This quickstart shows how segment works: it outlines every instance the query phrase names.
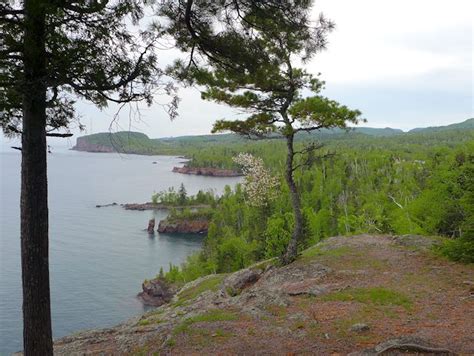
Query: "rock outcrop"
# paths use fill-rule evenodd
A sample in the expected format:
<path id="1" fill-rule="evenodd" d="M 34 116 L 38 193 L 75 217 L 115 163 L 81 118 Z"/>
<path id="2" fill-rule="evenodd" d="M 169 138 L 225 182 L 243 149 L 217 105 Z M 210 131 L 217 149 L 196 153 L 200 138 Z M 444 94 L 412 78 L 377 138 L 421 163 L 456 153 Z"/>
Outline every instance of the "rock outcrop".
<path id="1" fill-rule="evenodd" d="M 154 306 L 160 306 L 171 301 L 177 290 L 176 287 L 169 284 L 161 278 L 157 278 L 149 281 L 145 281 L 142 285 L 142 291 L 137 296 L 144 304 Z"/>
<path id="2" fill-rule="evenodd" d="M 153 218 L 154 219 L 150 219 L 148 225 L 147 230 L 149 234 L 154 234 L 155 223 L 155 219 Z"/>
<path id="3" fill-rule="evenodd" d="M 243 176 L 240 172 L 228 169 L 224 169 L 204 167 L 190 167 L 186 165 L 182 167 L 174 167 L 172 171 L 176 173 L 196 175 L 210 176 L 221 177 L 232 177 Z"/>
<path id="4" fill-rule="evenodd" d="M 186 284 L 170 299 L 172 292 L 160 281 L 144 282 L 142 296 L 157 298 L 157 304 L 166 302 L 158 308 L 113 328 L 83 332 L 55 341 L 55 355 L 115 354 L 169 354 L 173 355 L 248 354 L 368 355 L 429 354 L 474 354 L 474 341 L 471 333 L 474 317 L 474 301 L 470 293 L 470 285 L 463 282 L 473 280 L 474 270 L 472 266 L 454 263 L 435 256 L 424 248 L 423 238 L 404 237 L 402 244 L 399 239 L 384 235 L 359 235 L 348 237 L 341 236 L 330 238 L 304 251 L 294 263 L 282 267 L 274 260 L 265 261 L 235 273 L 208 275 Z"/>
<path id="5" fill-rule="evenodd" d="M 223 282 L 223 291 L 229 295 L 234 296 L 238 295 L 246 288 L 252 285 L 258 281 L 263 273 L 263 271 L 259 269 L 252 268 L 248 268 L 232 274 L 226 278 Z"/>
<path id="6" fill-rule="evenodd" d="M 188 220 L 182 219 L 184 220 L 171 221 L 166 219 L 160 221 L 158 228 L 158 233 L 175 233 L 198 234 L 204 234 L 208 232 L 209 221 L 205 220 Z"/>
<path id="7" fill-rule="evenodd" d="M 159 203 L 148 202 L 146 203 L 133 203 L 121 204 L 122 207 L 127 210 L 135 210 L 139 211 L 150 210 L 167 210 L 173 208 L 178 209 L 182 209 L 186 208 L 191 209 L 195 209 L 208 208 L 209 206 L 210 205 L 203 204 L 199 204 L 183 206 L 172 206 Z"/>

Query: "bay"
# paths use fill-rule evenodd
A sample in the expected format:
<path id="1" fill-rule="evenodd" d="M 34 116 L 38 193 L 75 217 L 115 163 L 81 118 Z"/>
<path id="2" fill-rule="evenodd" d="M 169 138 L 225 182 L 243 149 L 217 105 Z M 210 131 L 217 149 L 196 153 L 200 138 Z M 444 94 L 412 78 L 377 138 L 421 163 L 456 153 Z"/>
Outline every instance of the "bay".
<path id="1" fill-rule="evenodd" d="M 183 235 L 175 236 L 157 233 L 151 237 L 144 231 L 150 218 L 162 219 L 166 216 L 166 212 L 138 211 L 127 211 L 119 206 L 96 208 L 97 204 L 145 202 L 150 200 L 151 194 L 172 186 L 178 188 L 182 182 L 190 195 L 201 189 L 205 190 L 212 189 L 220 195 L 226 185 L 234 186 L 240 179 L 235 177 L 230 178 L 183 175 L 171 172 L 172 167 L 180 164 L 181 158 L 166 156 L 145 156 L 104 153 L 98 154 L 65 150 L 55 150 L 48 158 L 50 237 L 50 261 L 53 331 L 55 339 L 84 329 L 112 326 L 145 311 L 145 307 L 136 299 L 143 280 L 155 276 L 162 266 L 166 271 L 170 263 L 177 264 L 183 262 L 188 255 L 201 248 L 203 237 L 193 235 Z M 0 355 L 6 355 L 22 349 L 21 285 L 19 204 L 20 200 L 20 152 L 0 152 L 0 332 Z"/>

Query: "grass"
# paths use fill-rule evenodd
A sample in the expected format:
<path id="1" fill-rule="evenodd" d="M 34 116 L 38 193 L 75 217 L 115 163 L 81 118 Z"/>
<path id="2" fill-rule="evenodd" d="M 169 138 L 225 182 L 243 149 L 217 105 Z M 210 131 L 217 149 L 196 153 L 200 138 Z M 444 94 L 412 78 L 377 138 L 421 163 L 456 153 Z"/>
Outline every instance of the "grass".
<path id="1" fill-rule="evenodd" d="M 139 321 L 138 324 L 140 326 L 146 326 L 150 324 L 150 320 L 146 319 L 143 319 Z"/>
<path id="2" fill-rule="evenodd" d="M 216 274 L 204 280 L 195 286 L 188 288 L 184 290 L 178 294 L 178 300 L 174 304 L 174 306 L 180 306 L 184 305 L 193 300 L 201 294 L 206 291 L 217 291 L 220 285 L 223 280 L 228 274 Z"/>
<path id="3" fill-rule="evenodd" d="M 268 266 L 273 265 L 275 266 L 278 262 L 278 258 L 275 257 L 273 258 L 258 262 L 248 268 L 258 269 L 262 271 L 264 271 Z"/>
<path id="4" fill-rule="evenodd" d="M 229 321 L 233 321 L 238 320 L 238 316 L 236 313 L 217 309 L 215 309 L 203 314 L 192 317 L 185 320 L 174 329 L 173 334 L 176 335 L 188 332 L 191 325 L 202 322 L 210 322 Z"/>
<path id="5" fill-rule="evenodd" d="M 322 297 L 323 300 L 328 301 L 356 301 L 361 303 L 388 306 L 401 306 L 408 310 L 412 308 L 412 303 L 410 299 L 402 293 L 392 290 L 380 287 L 376 287 L 374 288 L 355 288 L 329 294 Z"/>
<path id="6" fill-rule="evenodd" d="M 160 319 L 155 315 L 150 315 L 149 317 L 142 319 L 137 322 L 137 326 L 147 326 L 153 324 L 159 324 L 163 322 L 164 321 Z"/>

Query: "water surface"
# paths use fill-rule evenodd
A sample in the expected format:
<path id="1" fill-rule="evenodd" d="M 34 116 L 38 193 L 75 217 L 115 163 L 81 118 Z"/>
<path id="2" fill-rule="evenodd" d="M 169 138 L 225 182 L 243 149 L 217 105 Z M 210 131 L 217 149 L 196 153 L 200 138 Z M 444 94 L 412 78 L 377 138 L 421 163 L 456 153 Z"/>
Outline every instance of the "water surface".
<path id="1" fill-rule="evenodd" d="M 201 247 L 203 237 L 190 235 L 174 236 L 156 233 L 152 238 L 144 231 L 150 218 L 156 217 L 157 221 L 165 216 L 165 212 L 137 211 L 127 211 L 119 207 L 95 208 L 96 204 L 143 202 L 149 201 L 152 193 L 173 186 L 177 189 L 182 182 L 191 195 L 202 189 L 213 189 L 220 194 L 226 184 L 233 186 L 240 178 L 223 178 L 183 175 L 171 172 L 171 168 L 183 160 L 176 157 L 99 154 L 62 150 L 48 155 L 49 202 L 50 210 L 50 256 L 53 332 L 55 338 L 83 329 L 111 326 L 143 312 L 144 308 L 135 296 L 140 290 L 143 279 L 153 277 L 161 267 L 168 268 L 169 263 L 179 264 L 190 254 Z M 0 152 L 1 193 L 0 206 L 0 355 L 6 354 L 22 349 L 20 241 L 19 199 L 20 189 L 20 152 Z"/>

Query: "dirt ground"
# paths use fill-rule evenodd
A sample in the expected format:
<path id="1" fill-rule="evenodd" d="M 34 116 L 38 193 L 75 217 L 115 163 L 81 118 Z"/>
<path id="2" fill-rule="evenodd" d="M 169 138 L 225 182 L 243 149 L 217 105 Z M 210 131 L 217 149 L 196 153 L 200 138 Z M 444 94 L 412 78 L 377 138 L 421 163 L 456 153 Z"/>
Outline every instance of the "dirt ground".
<path id="1" fill-rule="evenodd" d="M 439 353 L 444 350 L 463 355 L 474 355 L 474 266 L 450 262 L 433 254 L 424 238 L 396 238 L 389 236 L 360 235 L 351 237 L 334 237 L 315 247 L 306 250 L 296 262 L 289 266 L 268 268 L 256 283 L 245 288 L 239 295 L 229 296 L 221 289 L 210 290 L 192 300 L 163 307 L 119 328 L 63 339 L 56 344 L 57 354 L 90 354 L 253 355 L 257 354 L 292 355 L 337 355 L 356 354 L 373 348 L 386 341 L 402 337 L 408 338 L 411 345 L 419 342 L 427 348 L 408 350 L 414 353 Z M 380 354 L 402 353 L 402 349 L 392 348 Z"/>

